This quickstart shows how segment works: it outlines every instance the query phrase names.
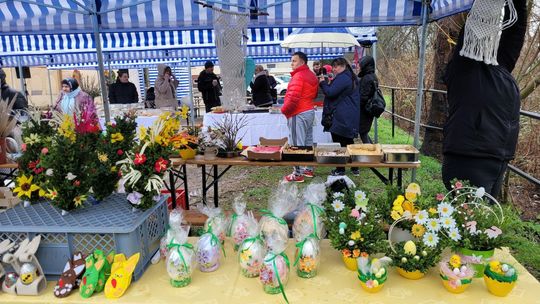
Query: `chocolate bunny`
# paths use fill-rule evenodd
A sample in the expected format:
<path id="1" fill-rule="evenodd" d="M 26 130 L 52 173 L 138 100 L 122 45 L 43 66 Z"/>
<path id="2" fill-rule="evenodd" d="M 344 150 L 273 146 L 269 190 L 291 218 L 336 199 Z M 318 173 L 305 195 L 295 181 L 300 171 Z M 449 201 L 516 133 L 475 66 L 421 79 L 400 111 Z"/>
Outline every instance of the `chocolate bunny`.
<path id="1" fill-rule="evenodd" d="M 78 252 L 72 257 L 74 258 L 68 260 L 55 288 L 54 289 L 54 295 L 59 298 L 62 298 L 67 296 L 75 289 L 79 287 L 81 279 L 80 279 L 85 269 L 85 257 L 82 253 Z"/>

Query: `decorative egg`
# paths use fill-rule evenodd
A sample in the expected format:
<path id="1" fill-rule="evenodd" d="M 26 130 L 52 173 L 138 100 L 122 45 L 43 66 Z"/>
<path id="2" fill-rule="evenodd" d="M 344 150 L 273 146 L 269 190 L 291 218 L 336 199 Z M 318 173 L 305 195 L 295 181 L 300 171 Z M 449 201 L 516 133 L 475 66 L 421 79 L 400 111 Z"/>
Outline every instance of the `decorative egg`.
<path id="1" fill-rule="evenodd" d="M 510 268 L 505 274 L 506 277 L 511 277 L 515 274 L 515 270 L 514 268 Z"/>
<path id="2" fill-rule="evenodd" d="M 343 229 L 347 228 L 347 224 L 343 222 L 340 222 L 339 224 L 339 228 L 342 229 Z"/>
<path id="3" fill-rule="evenodd" d="M 20 278 L 23 284 L 28 285 L 32 283 L 37 277 L 37 267 L 34 265 L 30 263 L 25 263 L 21 266 L 20 271 Z"/>
<path id="4" fill-rule="evenodd" d="M 401 260 L 402 263 L 407 263 L 407 258 L 405 257 L 404 256 Z"/>
<path id="5" fill-rule="evenodd" d="M 375 287 L 379 286 L 379 282 L 377 280 L 373 280 L 373 287 Z"/>
<path id="6" fill-rule="evenodd" d="M 342 228 L 339 229 L 339 234 L 343 235 L 344 233 L 344 229 Z"/>
<path id="7" fill-rule="evenodd" d="M 5 277 L 4 282 L 5 287 L 10 288 L 15 285 L 19 277 L 17 273 L 13 272 L 8 272 Z"/>
<path id="8" fill-rule="evenodd" d="M 461 267 L 461 272 L 465 272 L 469 269 L 464 265 L 462 266 Z"/>
<path id="9" fill-rule="evenodd" d="M 460 273 L 460 269 L 459 268 L 455 268 L 454 267 L 453 272 L 455 275 L 459 275 Z"/>
<path id="10" fill-rule="evenodd" d="M 348 243 L 349 246 L 354 246 L 355 242 L 352 240 L 351 239 Z"/>
<path id="11" fill-rule="evenodd" d="M 509 268 L 508 264 L 503 264 L 501 268 L 503 272 L 507 272 L 509 269 Z"/>
<path id="12" fill-rule="evenodd" d="M 417 255 L 415 255 L 414 258 L 416 261 L 419 261 L 420 257 Z"/>
<path id="13" fill-rule="evenodd" d="M 406 254 L 411 255 L 415 255 L 416 253 L 416 246 L 414 242 L 412 241 L 407 241 L 404 246 L 404 250 Z"/>
<path id="14" fill-rule="evenodd" d="M 422 252 L 422 256 L 425 256 L 423 257 L 427 256 L 427 252 L 425 250 L 423 251 Z"/>

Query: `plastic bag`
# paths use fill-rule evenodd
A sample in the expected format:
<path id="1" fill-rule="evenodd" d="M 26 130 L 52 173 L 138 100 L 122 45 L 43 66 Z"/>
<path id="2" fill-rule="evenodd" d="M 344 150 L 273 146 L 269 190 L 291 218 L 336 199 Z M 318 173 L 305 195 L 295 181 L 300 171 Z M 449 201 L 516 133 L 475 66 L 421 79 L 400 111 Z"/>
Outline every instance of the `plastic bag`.
<path id="1" fill-rule="evenodd" d="M 287 243 L 289 236 L 289 231 L 287 223 L 283 218 L 284 215 L 296 209 L 299 203 L 298 196 L 298 188 L 293 184 L 281 183 L 269 200 L 268 210 L 262 210 L 263 214 L 260 220 L 259 224 L 262 238 L 266 243 L 268 234 L 277 233 L 278 240 L 285 244 Z"/>
<path id="2" fill-rule="evenodd" d="M 290 263 L 288 258 L 284 251 L 286 247 L 286 243 L 283 243 L 278 234 L 274 233 L 268 235 L 266 240 L 269 250 L 264 259 L 261 269 L 259 279 L 262 284 L 264 291 L 270 294 L 282 293 L 286 301 L 287 301 L 284 289 L 288 281 L 290 268 Z"/>
<path id="3" fill-rule="evenodd" d="M 174 287 L 183 287 L 190 284 L 194 266 L 195 256 L 195 252 L 193 246 L 187 242 L 190 226 L 186 225 L 175 231 L 173 238 L 167 246 L 168 252 L 166 260 L 166 266 L 167 272 L 170 277 L 170 284 Z"/>
<path id="4" fill-rule="evenodd" d="M 294 266 L 296 267 L 297 276 L 304 278 L 311 278 L 317 276 L 321 258 L 319 240 L 313 231 L 312 225 L 304 221 L 298 228 L 298 237 L 302 240 L 296 243 L 296 249 Z"/>
<path id="5" fill-rule="evenodd" d="M 210 231 L 206 231 L 199 239 L 197 243 L 196 256 L 197 262 L 199 265 L 199 269 L 203 272 L 212 272 L 218 269 L 220 262 L 220 250 L 223 250 L 222 245 L 217 236 Z"/>
<path id="6" fill-rule="evenodd" d="M 242 241 L 248 237 L 248 218 L 245 212 L 246 208 L 246 204 L 242 196 L 236 198 L 233 204 L 233 208 L 234 212 L 231 217 L 230 223 L 227 235 L 233 238 L 234 250 L 237 251 L 239 246 L 242 242 Z M 256 221 L 254 225 L 257 225 Z"/>
<path id="7" fill-rule="evenodd" d="M 180 229 L 182 229 L 182 223 L 184 218 L 183 213 L 181 209 L 175 209 L 170 212 L 169 217 L 169 227 L 160 242 L 160 255 L 164 260 L 167 256 L 168 251 L 167 247 L 169 243 L 170 243 L 174 236 L 180 233 Z"/>
<path id="8" fill-rule="evenodd" d="M 217 207 L 213 208 L 207 206 L 203 206 L 200 210 L 202 213 L 208 216 L 208 218 L 205 223 L 204 228 L 205 231 L 212 231 L 219 239 L 222 245 L 226 237 L 226 233 L 228 225 L 227 219 L 221 208 Z"/>
<path id="9" fill-rule="evenodd" d="M 247 236 L 239 246 L 238 253 L 238 259 L 241 271 L 244 276 L 250 278 L 259 276 L 260 270 L 266 254 L 266 248 L 264 243 L 260 236 L 257 223 L 252 214 L 250 213 L 247 217 Z"/>
<path id="10" fill-rule="evenodd" d="M 295 218 L 292 229 L 296 243 L 302 241 L 303 237 L 299 235 L 299 228 L 305 224 L 308 224 L 311 228 L 311 232 L 314 232 L 319 239 L 323 239 L 326 233 L 323 221 L 324 210 L 323 205 L 326 195 L 326 188 L 323 182 L 315 182 L 306 187 L 303 194 L 304 204 L 302 208 Z"/>

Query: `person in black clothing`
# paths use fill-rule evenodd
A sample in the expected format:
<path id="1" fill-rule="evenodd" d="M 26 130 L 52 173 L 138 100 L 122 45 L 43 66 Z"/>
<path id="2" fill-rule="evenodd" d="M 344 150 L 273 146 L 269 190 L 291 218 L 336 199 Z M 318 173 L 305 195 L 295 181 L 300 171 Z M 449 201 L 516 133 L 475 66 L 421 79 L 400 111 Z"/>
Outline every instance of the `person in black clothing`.
<path id="1" fill-rule="evenodd" d="M 271 75 L 269 74 L 268 70 L 264 70 L 268 79 L 268 80 L 270 87 L 270 95 L 271 95 L 274 102 L 274 104 L 277 100 L 277 88 L 276 90 L 277 83 L 276 79 Z"/>
<path id="2" fill-rule="evenodd" d="M 260 107 L 268 107 L 272 105 L 273 101 L 270 91 L 271 91 L 270 84 L 266 73 L 262 65 L 257 65 L 255 68 L 255 76 L 254 81 L 251 82 L 250 85 L 252 92 L 252 102 L 255 106 Z"/>
<path id="3" fill-rule="evenodd" d="M 151 87 L 147 89 L 146 93 L 145 104 L 145 108 L 150 108 L 154 109 L 156 108 L 155 101 L 155 91 L 154 87 Z"/>
<path id="4" fill-rule="evenodd" d="M 376 84 L 378 80 L 375 74 L 375 62 L 372 56 L 366 55 L 360 61 L 360 71 L 358 75 L 360 79 L 360 115 L 359 136 L 363 143 L 370 143 L 372 142 L 368 135 L 372 125 L 374 117 L 366 109 L 366 104 L 373 96 L 376 90 Z"/>
<path id="5" fill-rule="evenodd" d="M 137 103 L 139 98 L 136 87 L 133 83 L 129 82 L 129 75 L 127 70 L 119 70 L 117 76 L 117 81 L 110 86 L 109 95 L 109 104 L 120 104 Z"/>
<path id="6" fill-rule="evenodd" d="M 214 75 L 214 64 L 210 61 L 205 62 L 205 69 L 200 73 L 197 81 L 197 85 L 198 89 L 202 94 L 203 101 L 205 105 L 205 109 L 207 113 L 211 111 L 212 107 L 220 106 L 221 102 L 219 97 L 221 94 L 221 87 L 219 81 L 219 79 L 215 73 Z"/>
<path id="7" fill-rule="evenodd" d="M 442 179 L 449 191 L 452 179 L 469 180 L 474 186 L 482 187 L 493 196 L 499 196 L 504 175 L 509 161 L 514 158 L 519 131 L 520 107 L 520 96 L 519 89 L 511 73 L 514 68 L 523 45 L 527 22 L 526 0 L 512 0 L 517 13 L 517 22 L 501 32 L 497 55 L 498 65 L 488 64 L 459 55 L 464 43 L 464 30 L 462 29 L 452 58 L 447 67 L 446 79 L 449 108 L 449 116 L 444 127 Z M 509 15 L 509 9 L 505 7 L 505 20 Z"/>
<path id="8" fill-rule="evenodd" d="M 24 95 L 16 90 L 10 87 L 6 82 L 6 73 L 0 67 L 0 77 L 1 95 L 1 99 L 7 102 L 11 102 L 15 97 L 15 102 L 12 109 L 15 110 L 24 110 L 28 108 L 28 102 Z"/>

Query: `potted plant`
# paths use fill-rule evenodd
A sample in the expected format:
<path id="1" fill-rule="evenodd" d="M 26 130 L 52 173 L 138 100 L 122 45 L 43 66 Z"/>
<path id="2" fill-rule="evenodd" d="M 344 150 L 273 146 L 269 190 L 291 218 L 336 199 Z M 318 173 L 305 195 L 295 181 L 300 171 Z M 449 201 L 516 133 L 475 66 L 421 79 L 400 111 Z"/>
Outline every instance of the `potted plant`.
<path id="1" fill-rule="evenodd" d="M 458 294 L 463 292 L 469 287 L 472 282 L 472 279 L 474 275 L 474 269 L 468 264 L 463 262 L 460 255 L 454 254 L 450 258 L 445 260 L 440 263 L 440 275 L 443 285 L 449 292 Z"/>
<path id="2" fill-rule="evenodd" d="M 246 115 L 240 115 L 229 113 L 225 113 L 220 121 L 218 121 L 210 131 L 210 132 L 214 133 L 209 137 L 213 138 L 218 149 L 218 156 L 223 157 L 237 157 L 242 150 L 242 144 L 241 142 L 244 134 L 240 131 L 248 125 L 248 119 Z"/>
<path id="3" fill-rule="evenodd" d="M 376 293 L 380 291 L 384 285 L 387 280 L 388 276 L 386 265 L 390 264 L 391 260 L 387 257 L 379 258 L 381 259 L 370 257 L 367 253 L 363 252 L 357 260 L 358 270 L 358 276 L 362 289 L 370 293 Z"/>
<path id="4" fill-rule="evenodd" d="M 486 285 L 489 291 L 493 294 L 500 297 L 504 297 L 510 293 L 514 287 L 517 281 L 518 277 L 516 269 L 512 265 L 495 260 L 494 260 L 486 264 L 483 276 Z"/>
<path id="5" fill-rule="evenodd" d="M 468 186 L 466 182 L 454 181 L 452 190 L 445 195 L 438 195 L 438 199 L 445 205 L 455 211 L 454 215 L 456 222 L 456 227 L 459 233 L 459 239 L 455 239 L 453 245 L 453 249 L 457 252 L 463 255 L 465 261 L 472 264 L 475 269 L 475 278 L 482 278 L 484 266 L 494 254 L 494 249 L 502 247 L 507 241 L 503 233 L 507 228 L 504 219 L 504 213 L 502 207 L 495 198 L 485 192 L 484 188 L 479 188 Z"/>
<path id="6" fill-rule="evenodd" d="M 368 206 L 368 199 L 365 192 L 359 189 L 348 189 L 346 188 L 339 192 L 333 192 L 329 190 L 324 206 L 325 210 L 324 223 L 328 230 L 328 234 L 332 247 L 340 251 L 346 267 L 353 271 L 357 271 L 357 264 L 356 259 L 364 252 L 369 254 L 373 254 L 384 250 L 385 244 L 383 241 L 385 237 L 383 230 L 376 218 L 377 211 L 375 206 Z"/>

